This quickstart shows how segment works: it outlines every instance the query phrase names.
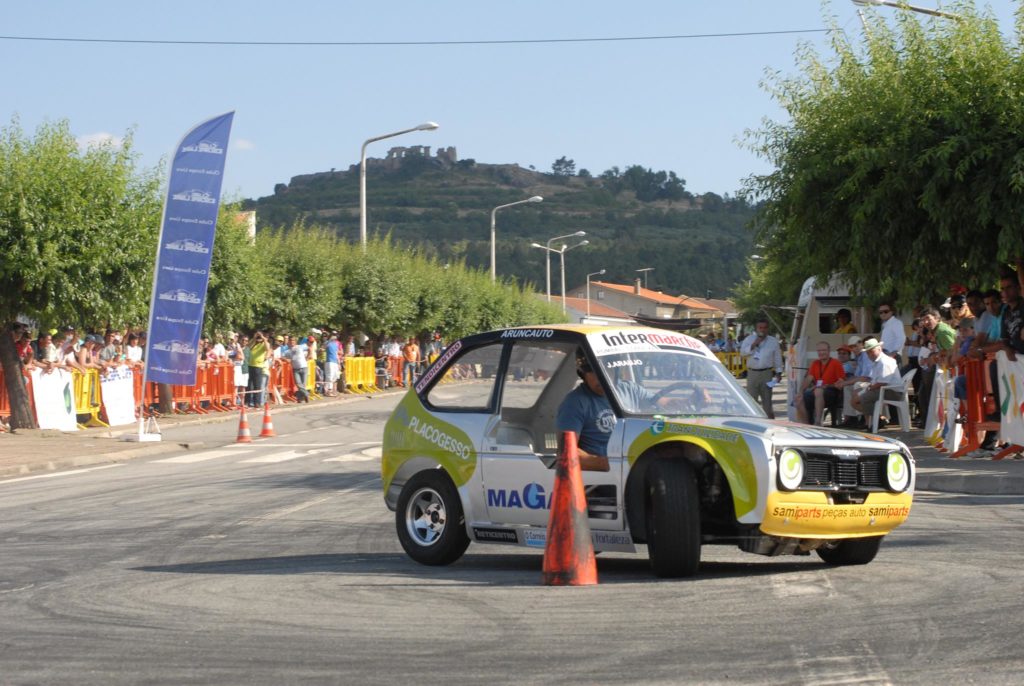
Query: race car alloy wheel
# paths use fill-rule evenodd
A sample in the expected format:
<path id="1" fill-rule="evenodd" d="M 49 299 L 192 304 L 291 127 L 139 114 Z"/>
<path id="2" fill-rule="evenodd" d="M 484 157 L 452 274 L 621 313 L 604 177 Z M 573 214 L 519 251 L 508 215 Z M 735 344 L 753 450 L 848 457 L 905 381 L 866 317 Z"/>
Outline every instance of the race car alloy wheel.
<path id="1" fill-rule="evenodd" d="M 817 548 L 817 552 L 820 558 L 826 563 L 833 566 L 858 565 L 866 564 L 872 561 L 876 555 L 883 537 L 873 537 L 841 540 L 829 543 Z"/>
<path id="2" fill-rule="evenodd" d="M 396 528 L 402 547 L 413 560 L 426 565 L 447 565 L 459 559 L 469 545 L 469 539 L 465 529 L 464 515 L 458 493 L 448 476 L 442 470 L 435 470 L 418 473 L 406 483 L 400 494 L 396 514 Z"/>
<path id="3" fill-rule="evenodd" d="M 655 574 L 660 577 L 682 577 L 694 575 L 698 569 L 701 550 L 701 533 L 698 488 L 693 471 L 688 463 L 679 459 L 660 459 L 649 465 L 646 475 L 646 534 L 650 561 Z"/>

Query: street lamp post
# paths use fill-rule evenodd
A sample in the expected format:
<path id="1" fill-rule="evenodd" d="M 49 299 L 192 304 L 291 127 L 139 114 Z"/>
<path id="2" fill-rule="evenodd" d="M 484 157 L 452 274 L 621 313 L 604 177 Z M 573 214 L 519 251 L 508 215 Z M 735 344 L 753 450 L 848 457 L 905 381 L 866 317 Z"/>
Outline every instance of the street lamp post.
<path id="1" fill-rule="evenodd" d="M 366 149 L 369 144 L 378 141 L 417 131 L 431 131 L 437 129 L 439 125 L 433 122 L 427 122 L 418 126 L 370 138 L 364 142 L 361 149 L 360 166 L 360 242 L 364 253 L 367 247 L 367 220 L 366 197 Z"/>
<path id="2" fill-rule="evenodd" d="M 569 250 L 590 244 L 588 240 L 584 240 L 568 247 L 564 244 L 559 252 L 560 260 L 562 308 L 563 315 L 567 311 L 566 300 L 566 288 L 565 267 L 564 254 Z"/>
<path id="3" fill-rule="evenodd" d="M 501 209 L 525 203 L 543 202 L 542 196 L 533 196 L 526 199 L 498 206 L 492 209 L 490 229 L 491 229 L 490 242 L 490 269 L 492 282 L 496 282 L 496 212 Z"/>
<path id="4" fill-rule="evenodd" d="M 589 317 L 591 313 L 590 308 L 590 277 L 596 275 L 603 275 L 606 273 L 606 269 L 602 269 L 596 272 L 587 274 L 586 281 L 586 288 L 587 310 L 587 316 Z"/>
<path id="5" fill-rule="evenodd" d="M 644 288 L 647 289 L 648 285 L 648 273 L 656 268 L 651 267 L 647 267 L 649 268 L 645 268 L 634 270 L 639 273 L 643 272 L 644 277 Z"/>
<path id="6" fill-rule="evenodd" d="M 548 240 L 545 246 L 535 242 L 531 243 L 531 247 L 536 247 L 546 251 L 545 257 L 546 263 L 546 289 L 547 301 L 551 302 L 551 286 L 550 263 L 550 253 L 559 251 L 551 249 L 551 243 L 561 239 L 573 237 L 581 237 L 586 235 L 586 231 L 578 231 L 574 233 L 555 237 Z"/>

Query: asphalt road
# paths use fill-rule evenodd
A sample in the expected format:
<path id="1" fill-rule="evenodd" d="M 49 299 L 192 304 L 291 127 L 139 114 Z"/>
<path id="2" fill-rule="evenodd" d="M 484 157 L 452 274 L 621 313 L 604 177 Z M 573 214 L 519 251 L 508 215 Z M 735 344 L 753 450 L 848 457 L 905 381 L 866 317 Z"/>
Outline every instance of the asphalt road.
<path id="1" fill-rule="evenodd" d="M 234 424 L 174 428 L 165 439 L 204 442 L 204 449 L 109 466 L 0 483 L 0 684 L 547 683 L 794 683 L 1019 683 L 1024 669 L 1024 592 L 1019 542 L 1024 539 L 1024 498 L 918 494 L 909 523 L 888 538 L 874 564 L 833 570 L 812 557 L 762 558 L 727 548 L 706 548 L 700 577 L 676 582 L 653 579 L 643 555 L 600 555 L 598 587 L 549 588 L 539 585 L 541 556 L 522 548 L 473 545 L 458 564 L 445 568 L 420 567 L 403 556 L 380 492 L 378 451 L 382 422 L 397 396 L 275 416 L 278 438 L 248 446 L 234 446 Z"/>

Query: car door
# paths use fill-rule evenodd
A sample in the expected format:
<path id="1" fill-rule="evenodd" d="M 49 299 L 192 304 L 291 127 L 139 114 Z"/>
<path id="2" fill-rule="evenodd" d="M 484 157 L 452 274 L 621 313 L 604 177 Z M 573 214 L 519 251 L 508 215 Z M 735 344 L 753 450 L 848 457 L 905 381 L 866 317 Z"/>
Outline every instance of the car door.
<path id="1" fill-rule="evenodd" d="M 489 520 L 494 523 L 527 525 L 543 527 L 547 525 L 558 449 L 555 419 L 562 400 L 578 381 L 575 372 L 576 343 L 526 340 L 514 342 L 503 367 L 497 413 L 490 417 L 483 436 L 480 455 L 485 504 Z M 582 471 L 591 529 L 622 530 L 621 485 L 623 468 L 621 431 L 616 431 L 609 444 L 610 472 Z"/>

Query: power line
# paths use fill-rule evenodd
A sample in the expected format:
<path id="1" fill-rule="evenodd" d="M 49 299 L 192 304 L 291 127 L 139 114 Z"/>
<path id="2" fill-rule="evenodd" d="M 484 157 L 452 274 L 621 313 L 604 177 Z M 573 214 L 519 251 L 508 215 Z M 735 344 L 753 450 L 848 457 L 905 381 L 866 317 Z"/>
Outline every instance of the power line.
<path id="1" fill-rule="evenodd" d="M 251 46 L 334 47 L 415 46 L 443 46 L 582 43 L 675 40 L 718 38 L 732 38 L 821 33 L 829 33 L 830 28 L 791 30 L 642 36 L 528 39 L 466 40 L 410 41 L 241 41 L 129 39 L 65 37 L 33 36 L 0 36 L 0 40 L 15 41 L 152 45 L 230 46 L 234 47 Z"/>

